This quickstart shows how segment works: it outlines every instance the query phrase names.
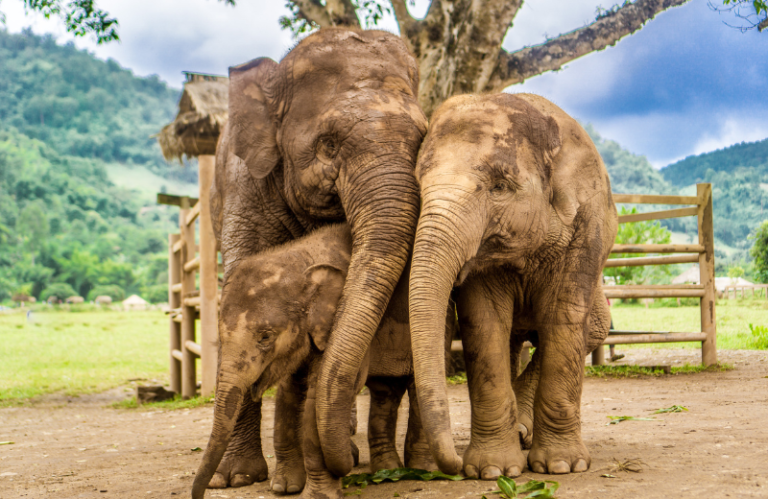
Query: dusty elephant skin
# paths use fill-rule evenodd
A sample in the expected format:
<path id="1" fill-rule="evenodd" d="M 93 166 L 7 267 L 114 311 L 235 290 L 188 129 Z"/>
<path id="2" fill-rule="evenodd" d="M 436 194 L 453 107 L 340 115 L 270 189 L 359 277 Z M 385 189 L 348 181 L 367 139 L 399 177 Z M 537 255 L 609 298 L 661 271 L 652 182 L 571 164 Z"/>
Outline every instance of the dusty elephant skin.
<path id="1" fill-rule="evenodd" d="M 608 334 L 609 320 L 600 280 L 601 269 L 610 252 L 617 230 L 617 217 L 605 166 L 586 132 L 574 120 L 550 102 L 538 96 L 501 94 L 480 97 L 462 96 L 449 99 L 435 112 L 415 170 L 421 187 L 422 206 L 414 248 L 410 285 L 410 308 L 415 369 L 420 406 L 433 454 L 442 472 L 456 473 L 463 467 L 465 474 L 491 480 L 500 474 L 519 476 L 526 464 L 519 442 L 516 418 L 519 409 L 521 422 L 533 431 L 528 463 L 533 472 L 564 473 L 586 471 L 591 460 L 581 438 L 580 407 L 584 356 Z M 444 381 L 440 374 L 443 358 L 434 343 L 442 333 L 442 310 L 454 284 L 472 405 L 472 438 L 461 462 L 453 443 Z M 515 384 L 522 405 L 518 408 L 512 386 L 511 357 L 516 361 L 523 340 L 530 336 L 539 345 L 533 361 Z"/>
<path id="2" fill-rule="evenodd" d="M 275 432 L 275 452 L 281 473 L 277 473 L 272 482 L 273 491 L 293 493 L 303 489 L 302 498 L 343 497 L 338 478 L 327 470 L 317 431 L 315 409 L 317 378 L 347 274 L 352 248 L 352 237 L 347 225 L 324 227 L 299 240 L 245 259 L 230 275 L 223 291 L 221 306 L 221 346 L 213 429 L 193 486 L 193 498 L 200 499 L 224 454 L 233 432 L 238 411 L 246 398 L 260 400 L 264 390 L 280 381 Z M 408 387 L 411 400 L 405 447 L 406 466 L 434 468 L 425 434 L 422 430 L 413 387 L 413 373 L 408 320 L 408 280 L 404 274 L 386 311 L 358 380 L 365 380 L 371 391 L 371 406 L 368 432 L 372 471 L 402 466 L 396 451 L 395 434 L 400 400 Z M 444 328 L 443 345 L 449 345 L 453 330 L 451 321 Z M 300 410 L 291 414 L 278 404 L 286 401 Z M 339 436 L 349 440 L 349 433 Z"/>
<path id="3" fill-rule="evenodd" d="M 269 59 L 258 59 L 230 70 L 229 119 L 217 147 L 216 174 L 211 197 L 214 230 L 222 251 L 226 279 L 244 258 L 299 237 L 316 227 L 346 219 L 351 227 L 354 242 L 350 266 L 329 348 L 318 399 L 321 440 L 341 458 L 335 469 L 351 466 L 351 451 L 347 438 L 341 438 L 349 417 L 355 377 L 410 252 L 418 214 L 418 189 L 413 173 L 417 152 L 426 129 L 426 120 L 417 103 L 418 72 L 412 57 L 398 37 L 384 32 L 324 29 L 302 40 L 279 64 Z M 210 487 L 242 486 L 267 477 L 267 467 L 260 449 L 260 402 L 246 398 L 235 427 L 233 438 Z M 277 402 L 279 407 L 295 412 L 291 397 Z M 325 389 L 332 378 L 335 387 Z"/>

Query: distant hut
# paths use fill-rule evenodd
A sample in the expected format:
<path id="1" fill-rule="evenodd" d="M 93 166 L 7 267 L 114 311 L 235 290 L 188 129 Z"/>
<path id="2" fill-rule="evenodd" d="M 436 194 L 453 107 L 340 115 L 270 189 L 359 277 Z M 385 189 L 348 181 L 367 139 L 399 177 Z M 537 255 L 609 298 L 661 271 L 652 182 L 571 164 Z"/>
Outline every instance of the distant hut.
<path id="1" fill-rule="evenodd" d="M 100 295 L 95 298 L 94 302 L 98 305 L 110 305 L 113 301 L 111 297 L 106 295 Z"/>
<path id="2" fill-rule="evenodd" d="M 163 128 L 157 136 L 163 155 L 167 161 L 182 160 L 184 156 L 190 158 L 202 155 L 215 155 L 216 144 L 220 133 L 226 123 L 228 115 L 228 101 L 229 79 L 222 76 L 186 72 L 186 81 L 179 104 L 179 111 L 174 121 Z"/>
<path id="3" fill-rule="evenodd" d="M 84 298 L 80 296 L 71 296 L 66 299 L 66 303 L 69 304 L 80 304 L 84 303 Z"/>
<path id="4" fill-rule="evenodd" d="M 213 395 L 218 362 L 217 357 L 218 330 L 217 319 L 217 278 L 218 274 L 217 253 L 210 214 L 210 187 L 213 181 L 216 147 L 218 139 L 228 119 L 229 78 L 223 76 L 186 72 L 186 80 L 179 104 L 179 111 L 174 121 L 163 128 L 157 137 L 164 156 L 168 161 L 177 160 L 182 161 L 184 157 L 198 158 L 199 178 L 199 210 L 200 308 L 200 334 L 202 382 L 201 395 Z M 188 201 L 179 201 L 180 197 L 158 194 L 158 203 L 183 205 Z M 169 303 L 174 303 L 172 286 L 170 286 Z M 173 329 L 172 335 L 180 335 L 180 330 Z M 172 328 L 178 327 L 177 323 L 172 323 Z"/>
<path id="5" fill-rule="evenodd" d="M 148 306 L 148 302 L 137 295 L 133 294 L 122 302 L 123 308 L 127 311 L 146 310 Z"/>

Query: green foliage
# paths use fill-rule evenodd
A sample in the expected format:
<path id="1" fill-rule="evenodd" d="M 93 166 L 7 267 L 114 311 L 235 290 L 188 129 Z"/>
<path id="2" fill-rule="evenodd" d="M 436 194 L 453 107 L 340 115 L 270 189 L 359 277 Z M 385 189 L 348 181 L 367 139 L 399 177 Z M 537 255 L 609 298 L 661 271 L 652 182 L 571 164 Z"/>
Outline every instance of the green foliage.
<path id="1" fill-rule="evenodd" d="M 755 267 L 759 273 L 759 278 L 761 282 L 768 282 L 768 220 L 766 220 L 761 223 L 750 237 L 754 242 L 750 250 L 750 254 L 754 260 Z"/>
<path id="2" fill-rule="evenodd" d="M 63 301 L 72 296 L 77 296 L 77 292 L 68 284 L 63 282 L 54 283 L 49 286 L 41 293 L 40 298 L 43 301 L 47 301 L 51 296 L 56 297 L 59 301 Z"/>
<path id="3" fill-rule="evenodd" d="M 740 266 L 733 266 L 728 269 L 728 277 L 733 278 L 738 278 L 742 277 L 745 273 L 745 269 Z"/>
<path id="4" fill-rule="evenodd" d="M 663 369 L 658 367 L 653 367 L 626 365 L 590 365 L 585 367 L 585 376 L 589 377 L 606 378 L 604 377 L 617 378 L 635 378 L 648 376 L 655 377 L 665 376 L 666 375 Z M 671 366 L 671 375 L 690 374 L 711 371 L 725 371 L 730 370 L 734 367 L 728 364 L 719 364 L 707 367 L 700 364 L 691 365 L 687 363 L 682 366 Z"/>
<path id="5" fill-rule="evenodd" d="M 18 34 L 0 33 L 0 138 L 0 301 L 8 300 L 16 290 L 27 287 L 38 300 L 45 289 L 56 283 L 65 283 L 75 290 L 71 295 L 89 296 L 96 286 L 117 285 L 123 294 L 137 293 L 152 301 L 167 301 L 167 233 L 175 229 L 174 215 L 178 212 L 168 207 L 157 207 L 145 194 L 116 186 L 108 175 L 109 162 L 120 161 L 125 172 L 149 170 L 161 178 L 196 180 L 195 169 L 166 165 L 152 135 L 174 117 L 178 93 L 155 78 L 137 78 L 111 61 L 101 61 L 71 45 L 58 46 L 51 37 L 38 37 L 28 31 Z"/>
<path id="6" fill-rule="evenodd" d="M 607 416 L 609 422 L 605 425 L 613 425 L 618 424 L 625 421 L 654 421 L 658 419 L 654 418 L 643 418 L 631 416 Z"/>
<path id="7" fill-rule="evenodd" d="M 672 407 L 659 409 L 653 412 L 654 414 L 673 413 L 687 412 L 688 410 L 686 407 L 678 405 L 673 405 Z"/>
<path id="8" fill-rule="evenodd" d="M 342 478 L 342 487 L 346 489 L 351 486 L 357 486 L 363 488 L 370 484 L 378 484 L 387 481 L 396 482 L 402 480 L 412 480 L 429 481 L 437 479 L 445 479 L 455 481 L 459 481 L 465 479 L 462 476 L 445 474 L 439 471 L 432 471 L 410 468 L 397 468 L 391 469 L 380 470 L 373 474 L 367 473 L 349 475 Z"/>
<path id="9" fill-rule="evenodd" d="M 109 406 L 116 409 L 166 410 L 167 411 L 183 409 L 190 409 L 212 405 L 214 402 L 214 397 L 208 397 L 196 396 L 189 399 L 183 399 L 180 394 L 169 400 L 139 404 L 134 396 L 112 404 Z M 190 451 L 197 452 L 201 448 L 194 448 Z"/>
<path id="10" fill-rule="evenodd" d="M 768 327 L 760 325 L 755 326 L 751 323 L 748 325 L 752 335 L 752 340 L 753 348 L 757 349 L 762 350 L 768 349 Z"/>
<path id="11" fill-rule="evenodd" d="M 642 222 L 625 223 L 619 225 L 616 241 L 617 244 L 665 244 L 671 242 L 671 234 L 669 230 L 662 226 L 659 221 L 644 221 Z M 614 267 L 604 269 L 604 276 L 614 277 L 617 285 L 634 284 L 657 283 L 669 277 L 671 271 L 668 265 L 662 266 L 630 267 Z M 619 210 L 621 215 L 638 213 L 635 207 L 629 210 L 623 207 Z M 636 256 L 642 256 L 637 254 L 612 254 L 609 258 L 624 258 Z"/>
<path id="12" fill-rule="evenodd" d="M 490 493 L 496 494 L 506 499 L 521 499 L 526 498 L 555 499 L 555 494 L 559 487 L 559 483 L 554 481 L 544 481 L 530 480 L 523 484 L 518 486 L 514 480 L 502 475 L 497 478 L 497 485 L 500 489 Z M 482 495 L 482 499 L 488 499 L 486 495 Z"/>

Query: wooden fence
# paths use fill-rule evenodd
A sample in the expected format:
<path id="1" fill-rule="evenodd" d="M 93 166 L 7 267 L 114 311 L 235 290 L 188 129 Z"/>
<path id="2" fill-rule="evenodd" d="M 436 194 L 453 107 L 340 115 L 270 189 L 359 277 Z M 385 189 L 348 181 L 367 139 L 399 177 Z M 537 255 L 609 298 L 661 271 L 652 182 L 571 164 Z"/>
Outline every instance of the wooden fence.
<path id="1" fill-rule="evenodd" d="M 752 297 L 759 296 L 764 296 L 768 299 L 768 284 L 753 284 L 751 285 L 729 285 L 725 286 L 722 293 L 722 297 L 725 299 L 730 299 L 731 290 L 733 290 L 734 299 L 738 297 L 738 291 L 741 290 L 741 298 L 745 298 L 745 291 L 750 290 L 752 291 Z"/>
<path id="2" fill-rule="evenodd" d="M 711 184 L 697 184 L 697 196 L 685 196 L 613 194 L 615 204 L 693 205 L 689 207 L 623 215 L 619 217 L 619 224 L 691 216 L 696 216 L 698 221 L 698 244 L 668 244 L 614 245 L 611 252 L 615 254 L 654 254 L 649 256 L 609 259 L 605 267 L 661 265 L 688 263 L 698 263 L 700 275 L 699 284 L 689 285 L 638 285 L 604 286 L 605 296 L 610 299 L 637 298 L 671 298 L 694 297 L 700 299 L 700 331 L 686 332 L 613 330 L 603 344 L 611 345 L 626 344 L 683 342 L 702 342 L 702 363 L 708 366 L 717 363 L 715 314 L 716 294 L 714 275 L 714 240 Z M 592 365 L 604 364 L 606 359 L 602 345 L 592 355 Z"/>
<path id="3" fill-rule="evenodd" d="M 220 299 L 218 276 L 220 270 L 209 210 L 209 192 L 214 170 L 214 156 L 199 156 L 200 199 L 158 194 L 158 203 L 179 206 L 180 234 L 169 234 L 170 388 L 185 399 L 196 395 L 196 358 L 201 359 L 201 396 L 212 395 L 215 388 L 218 348 L 218 303 Z M 715 316 L 714 245 L 712 214 L 711 184 L 697 184 L 697 196 L 675 196 L 614 194 L 613 199 L 618 204 L 693 205 L 689 207 L 619 216 L 619 223 L 626 223 L 697 215 L 699 243 L 682 245 L 670 244 L 615 245 L 611 253 L 636 253 L 654 255 L 641 257 L 609 259 L 606 267 L 659 265 L 686 263 L 698 263 L 701 277 L 698 285 L 644 285 L 604 286 L 606 298 L 644 298 L 699 297 L 701 310 L 701 330 L 694 332 L 644 331 L 612 330 L 604 344 L 625 344 L 679 342 L 702 342 L 702 364 L 711 365 L 717 362 Z M 605 364 L 604 349 L 602 345 L 592 355 L 593 364 Z M 196 319 L 200 320 L 200 340 L 196 340 Z M 196 223 L 199 219 L 199 237 L 196 245 Z M 196 274 L 199 274 L 199 289 L 196 284 Z M 460 348 L 460 342 L 454 341 L 455 348 Z"/>

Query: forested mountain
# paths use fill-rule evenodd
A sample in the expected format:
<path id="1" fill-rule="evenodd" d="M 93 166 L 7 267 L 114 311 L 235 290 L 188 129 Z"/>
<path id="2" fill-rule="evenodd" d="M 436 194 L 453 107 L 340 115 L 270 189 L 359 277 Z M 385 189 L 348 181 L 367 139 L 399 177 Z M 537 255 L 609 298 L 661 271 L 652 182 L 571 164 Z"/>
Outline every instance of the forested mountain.
<path id="1" fill-rule="evenodd" d="M 732 146 L 712 152 L 695 156 L 691 156 L 663 168 L 661 172 L 664 178 L 672 184 L 681 187 L 700 182 L 707 182 L 707 175 L 711 175 L 721 172 L 731 173 L 740 170 L 756 171 L 762 176 L 768 175 L 768 139 L 756 142 L 736 144 Z"/>
<path id="2" fill-rule="evenodd" d="M 50 36 L 37 36 L 27 31 L 16 35 L 0 30 L 0 303 L 19 293 L 44 298 L 46 288 L 57 287 L 85 297 L 106 289 L 117 298 L 126 293 L 138 293 L 151 301 L 165 301 L 167 294 L 167 233 L 177 227 L 177 210 L 153 204 L 151 193 L 163 189 L 163 184 L 142 186 L 139 179 L 146 177 L 168 179 L 168 185 L 182 185 L 179 180 L 196 181 L 196 169 L 166 164 L 154 139 L 150 137 L 175 116 L 179 91 L 169 88 L 155 77 L 139 78 L 113 61 L 102 61 L 70 44 L 58 46 Z M 108 174 L 116 168 L 133 177 L 132 187 L 145 187 L 141 192 L 115 185 Z"/>

